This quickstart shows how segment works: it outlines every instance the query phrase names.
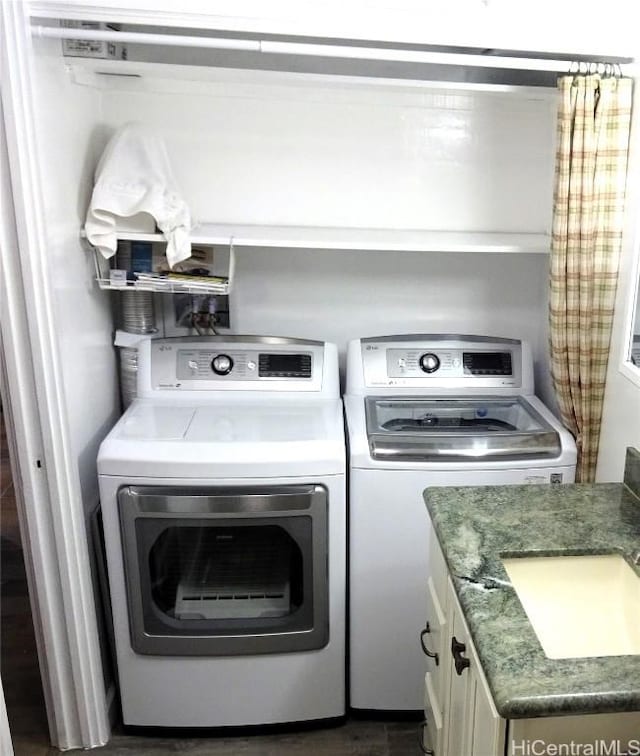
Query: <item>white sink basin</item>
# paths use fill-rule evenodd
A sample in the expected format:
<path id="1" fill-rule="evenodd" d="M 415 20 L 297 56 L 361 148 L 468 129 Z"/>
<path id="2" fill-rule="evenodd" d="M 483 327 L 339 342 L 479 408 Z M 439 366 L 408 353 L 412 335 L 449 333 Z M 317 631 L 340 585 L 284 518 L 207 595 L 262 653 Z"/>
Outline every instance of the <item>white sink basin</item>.
<path id="1" fill-rule="evenodd" d="M 620 554 L 594 556 L 518 557 L 502 559 L 503 564 L 547 657 L 553 659 L 640 654 L 640 579 Z"/>

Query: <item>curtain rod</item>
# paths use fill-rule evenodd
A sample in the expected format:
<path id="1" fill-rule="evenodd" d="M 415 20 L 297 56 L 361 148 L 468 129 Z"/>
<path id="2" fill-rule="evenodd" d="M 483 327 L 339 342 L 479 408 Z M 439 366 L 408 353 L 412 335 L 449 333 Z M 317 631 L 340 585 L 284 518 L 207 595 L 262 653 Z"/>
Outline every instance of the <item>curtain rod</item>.
<path id="1" fill-rule="evenodd" d="M 260 40 L 236 39 L 137 32 L 124 32 L 104 30 L 87 30 L 36 25 L 32 27 L 32 36 L 52 38 L 103 41 L 126 43 L 242 51 L 281 55 L 296 55 L 429 64 L 568 73 L 573 61 L 513 57 L 509 56 L 488 56 L 476 54 L 450 53 L 327 44 Z M 623 73 L 631 67 L 626 64 L 621 64 Z"/>

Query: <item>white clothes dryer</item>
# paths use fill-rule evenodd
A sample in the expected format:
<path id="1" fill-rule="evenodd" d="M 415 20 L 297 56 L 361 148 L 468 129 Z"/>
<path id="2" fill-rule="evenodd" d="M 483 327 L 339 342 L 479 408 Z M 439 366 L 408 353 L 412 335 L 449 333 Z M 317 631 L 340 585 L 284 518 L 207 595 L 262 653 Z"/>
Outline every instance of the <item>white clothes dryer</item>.
<path id="1" fill-rule="evenodd" d="M 242 726 L 336 718 L 345 714 L 346 468 L 342 404 L 340 400 L 336 346 L 319 342 L 264 337 L 220 336 L 148 340 L 140 345 L 137 398 L 102 443 L 97 459 L 123 721 L 129 726 L 200 727 Z"/>
<path id="2" fill-rule="evenodd" d="M 518 340 L 478 336 L 438 335 L 401 335 L 350 341 L 347 356 L 347 389 L 344 397 L 350 452 L 349 515 L 349 645 L 350 705 L 357 709 L 390 710 L 422 710 L 426 662 L 420 640 L 426 617 L 429 522 L 422 491 L 431 486 L 493 485 L 532 483 L 571 483 L 575 478 L 576 447 L 572 437 L 534 393 L 532 360 L 529 345 Z"/>

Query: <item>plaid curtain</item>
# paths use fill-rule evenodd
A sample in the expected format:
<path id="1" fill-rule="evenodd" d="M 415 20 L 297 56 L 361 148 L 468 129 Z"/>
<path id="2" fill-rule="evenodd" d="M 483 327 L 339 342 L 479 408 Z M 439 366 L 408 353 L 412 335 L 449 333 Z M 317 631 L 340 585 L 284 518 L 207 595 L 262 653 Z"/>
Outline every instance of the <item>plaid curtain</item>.
<path id="1" fill-rule="evenodd" d="M 564 424 L 575 436 L 578 449 L 577 481 L 590 482 L 595 478 L 601 419 L 623 224 L 624 199 L 632 94 L 632 79 L 597 75 L 569 75 L 559 79 L 558 86 L 560 95 L 550 270 L 550 349 L 552 378 Z"/>

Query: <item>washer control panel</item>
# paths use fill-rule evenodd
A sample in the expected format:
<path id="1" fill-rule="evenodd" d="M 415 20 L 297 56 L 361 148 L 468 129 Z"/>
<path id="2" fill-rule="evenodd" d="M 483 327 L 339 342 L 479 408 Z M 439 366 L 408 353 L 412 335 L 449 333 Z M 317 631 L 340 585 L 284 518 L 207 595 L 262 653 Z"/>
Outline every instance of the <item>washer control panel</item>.
<path id="1" fill-rule="evenodd" d="M 519 386 L 521 379 L 521 344 L 514 340 L 484 339 L 480 337 L 467 342 L 453 339 L 421 340 L 408 337 L 404 340 L 393 341 L 386 337 L 378 339 L 362 339 L 362 355 L 365 386 L 380 386 L 445 387 L 453 385 L 459 386 L 498 387 Z"/>
<path id="2" fill-rule="evenodd" d="M 511 351 L 494 351 L 451 349 L 430 349 L 426 351 L 419 349 L 387 349 L 386 354 L 387 376 L 392 377 L 410 376 L 419 377 L 436 374 L 451 377 L 476 376 L 513 376 L 513 360 Z"/>

